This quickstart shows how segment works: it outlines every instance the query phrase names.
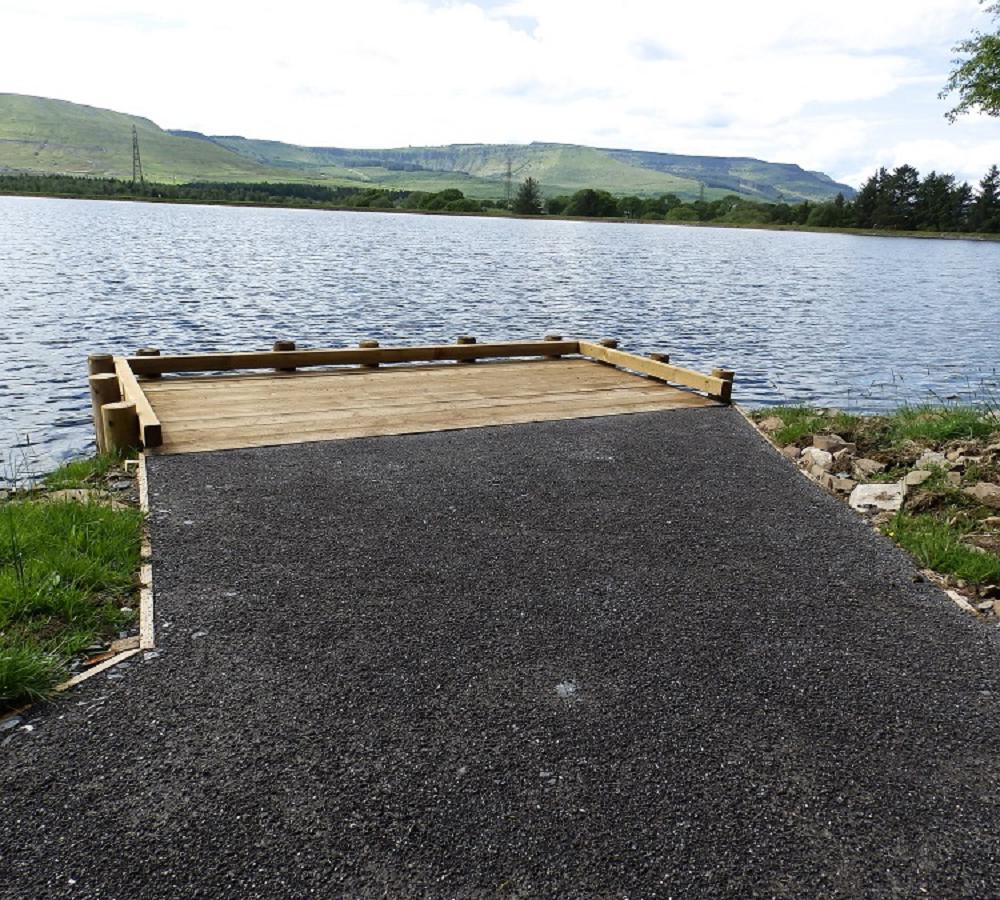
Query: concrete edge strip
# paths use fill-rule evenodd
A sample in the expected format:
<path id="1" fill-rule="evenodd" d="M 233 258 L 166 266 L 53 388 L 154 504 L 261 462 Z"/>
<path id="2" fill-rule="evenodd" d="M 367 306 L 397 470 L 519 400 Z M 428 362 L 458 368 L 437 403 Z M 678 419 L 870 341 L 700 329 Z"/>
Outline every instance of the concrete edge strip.
<path id="1" fill-rule="evenodd" d="M 962 610 L 979 618 L 979 614 L 968 598 L 953 589 L 949 588 L 943 578 L 931 570 L 927 569 L 919 569 L 920 573 L 938 588 L 954 603 Z M 770 449 L 784 459 L 778 447 L 764 431 L 760 429 L 750 415 L 741 405 L 734 403 L 732 405 Z M 809 477 L 803 470 L 789 461 L 796 473 L 807 481 L 827 494 L 836 498 L 839 502 L 840 498 Z M 879 529 L 873 526 L 873 530 L 881 535 Z M 894 546 L 902 550 L 897 543 L 892 542 Z"/>
<path id="2" fill-rule="evenodd" d="M 145 518 L 149 512 L 148 485 L 144 453 L 139 458 L 139 462 L 136 474 L 140 508 L 144 515 L 140 552 L 140 601 L 139 620 L 140 628 L 138 648 L 126 650 L 56 686 L 56 692 L 63 692 L 87 680 L 91 677 L 112 668 L 122 662 L 143 651 L 155 648 L 153 618 L 152 550 Z"/>

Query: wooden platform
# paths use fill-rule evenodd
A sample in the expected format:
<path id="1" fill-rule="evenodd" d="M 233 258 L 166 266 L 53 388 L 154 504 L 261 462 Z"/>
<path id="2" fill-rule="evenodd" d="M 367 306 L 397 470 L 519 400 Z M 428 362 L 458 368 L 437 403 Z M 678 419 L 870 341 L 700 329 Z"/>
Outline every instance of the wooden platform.
<path id="1" fill-rule="evenodd" d="M 731 379 L 705 375 L 600 344 L 560 342 L 319 351 L 285 351 L 193 356 L 140 356 L 114 359 L 114 374 L 91 376 L 91 390 L 117 388 L 121 401 L 103 405 L 104 444 L 116 445 L 129 438 L 111 432 L 126 427 L 118 418 L 120 408 L 134 417 L 132 441 L 155 453 L 183 453 L 435 431 L 711 406 L 727 400 Z M 338 368 L 183 376 L 172 373 L 224 369 L 259 368 L 279 362 L 297 366 L 336 364 Z M 95 395 L 95 421 L 103 402 Z M 666 380 L 680 380 L 689 386 L 675 387 Z M 541 358 L 522 358 L 537 353 Z"/>
<path id="2" fill-rule="evenodd" d="M 175 453 L 444 430 L 715 405 L 708 398 L 584 359 L 480 363 L 474 366 L 432 365 L 362 371 L 230 376 L 145 382 L 141 385 L 163 426 L 163 444 L 156 452 Z"/>

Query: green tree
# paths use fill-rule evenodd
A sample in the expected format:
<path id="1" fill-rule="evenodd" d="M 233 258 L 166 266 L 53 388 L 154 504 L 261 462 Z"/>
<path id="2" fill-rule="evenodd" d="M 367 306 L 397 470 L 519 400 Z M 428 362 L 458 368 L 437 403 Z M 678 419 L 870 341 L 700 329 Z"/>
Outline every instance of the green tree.
<path id="1" fill-rule="evenodd" d="M 854 203 L 855 213 L 855 224 L 861 228 L 870 228 L 875 227 L 875 216 L 883 190 L 883 185 L 888 176 L 885 168 L 879 168 L 862 186 Z"/>
<path id="2" fill-rule="evenodd" d="M 921 182 L 917 191 L 913 227 L 920 230 L 945 231 L 959 231 L 965 227 L 969 203 L 971 199 L 971 189 L 965 184 L 959 185 L 953 175 L 936 173 L 932 171 Z"/>
<path id="3" fill-rule="evenodd" d="M 569 216 L 588 217 L 614 217 L 618 215 L 618 206 L 614 197 L 606 191 L 586 188 L 574 193 L 564 213 Z"/>
<path id="4" fill-rule="evenodd" d="M 570 197 L 563 195 L 556 197 L 550 197 L 546 204 L 548 213 L 552 215 L 562 215 L 570 203 Z"/>
<path id="5" fill-rule="evenodd" d="M 618 203 L 619 214 L 627 218 L 637 219 L 642 216 L 645 206 L 645 202 L 642 198 L 632 195 L 619 198 Z"/>
<path id="6" fill-rule="evenodd" d="M 519 188 L 513 204 L 513 211 L 520 215 L 540 215 L 543 211 L 543 202 L 537 181 L 529 176 L 522 183 Z"/>
<path id="7" fill-rule="evenodd" d="M 991 116 L 1000 116 L 1000 2 L 992 2 L 985 10 L 995 18 L 997 27 L 995 31 L 988 33 L 976 31 L 971 38 L 961 42 L 954 48 L 955 52 L 965 55 L 954 60 L 955 67 L 939 96 L 942 100 L 957 91 L 959 103 L 945 115 L 953 123 L 960 115 L 973 111 L 979 111 Z"/>
<path id="8" fill-rule="evenodd" d="M 1000 169 L 994 164 L 979 184 L 979 193 L 972 205 L 970 212 L 970 227 L 976 232 L 1000 232 Z"/>

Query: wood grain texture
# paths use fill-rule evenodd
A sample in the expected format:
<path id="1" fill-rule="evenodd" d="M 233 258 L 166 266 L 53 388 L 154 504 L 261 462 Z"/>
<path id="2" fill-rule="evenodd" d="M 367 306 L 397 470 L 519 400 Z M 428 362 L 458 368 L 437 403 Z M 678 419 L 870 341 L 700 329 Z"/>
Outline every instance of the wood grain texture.
<path id="1" fill-rule="evenodd" d="M 436 345 L 388 348 L 348 348 L 275 351 L 262 351 L 159 356 L 155 357 L 128 356 L 127 361 L 136 375 L 245 369 L 282 368 L 329 365 L 356 365 L 429 361 L 458 361 L 496 357 L 514 357 L 555 356 L 578 352 L 579 346 L 577 341 L 548 342 L 540 341 L 479 344 Z"/>
<path id="2" fill-rule="evenodd" d="M 256 376 L 169 377 L 142 387 L 162 427 L 163 445 L 153 452 L 180 453 L 480 427 L 717 405 L 711 399 L 693 392 L 675 388 L 653 379 L 577 358 L 573 359 L 483 363 L 477 366 L 429 365 Z"/>
<path id="3" fill-rule="evenodd" d="M 631 370 L 668 382 L 685 386 L 718 397 L 726 391 L 726 382 L 718 377 L 705 375 L 699 372 L 605 346 L 599 343 L 579 341 L 579 352 L 589 358 Z"/>
<path id="4" fill-rule="evenodd" d="M 162 442 L 162 433 L 161 424 L 150 403 L 131 368 L 125 358 L 116 357 L 114 361 L 115 369 L 123 398 L 129 402 L 134 403 L 139 421 L 140 438 L 144 447 L 151 448 L 159 446 Z"/>

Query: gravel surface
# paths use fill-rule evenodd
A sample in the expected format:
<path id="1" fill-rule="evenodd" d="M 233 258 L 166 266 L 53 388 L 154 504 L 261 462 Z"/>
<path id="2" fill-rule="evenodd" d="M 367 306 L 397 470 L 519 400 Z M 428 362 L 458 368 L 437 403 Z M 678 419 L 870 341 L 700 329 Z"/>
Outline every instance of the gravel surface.
<path id="1" fill-rule="evenodd" d="M 846 508 L 803 479 L 730 409 L 708 409 L 150 459 L 158 655 L 136 658 L 0 734 L 0 897 L 606 896 L 995 896 L 1000 894 L 1000 731 L 997 635 L 915 578 L 914 565 Z"/>

